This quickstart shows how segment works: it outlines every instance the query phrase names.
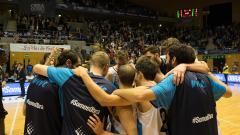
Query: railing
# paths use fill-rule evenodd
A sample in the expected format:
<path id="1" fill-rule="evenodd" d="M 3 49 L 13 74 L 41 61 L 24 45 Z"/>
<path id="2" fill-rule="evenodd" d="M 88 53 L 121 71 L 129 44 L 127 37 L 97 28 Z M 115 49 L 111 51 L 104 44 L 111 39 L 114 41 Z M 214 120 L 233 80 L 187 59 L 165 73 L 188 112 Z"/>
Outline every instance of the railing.
<path id="1" fill-rule="evenodd" d="M 87 39 L 87 37 L 83 34 L 79 32 L 71 32 L 57 31 L 43 30 L 35 32 L 30 32 L 27 30 L 23 30 L 23 29 L 21 30 L 16 30 L 19 32 L 0 32 L 0 37 L 13 38 L 14 40 L 25 39 L 38 39 L 43 40 L 47 39 L 66 40 L 75 40 L 86 41 Z"/>
<path id="2" fill-rule="evenodd" d="M 231 54 L 240 53 L 240 48 L 236 49 L 230 48 L 223 48 L 225 49 L 211 50 L 203 50 L 205 49 L 198 50 L 198 54 L 206 54 L 204 55 L 211 54 Z"/>

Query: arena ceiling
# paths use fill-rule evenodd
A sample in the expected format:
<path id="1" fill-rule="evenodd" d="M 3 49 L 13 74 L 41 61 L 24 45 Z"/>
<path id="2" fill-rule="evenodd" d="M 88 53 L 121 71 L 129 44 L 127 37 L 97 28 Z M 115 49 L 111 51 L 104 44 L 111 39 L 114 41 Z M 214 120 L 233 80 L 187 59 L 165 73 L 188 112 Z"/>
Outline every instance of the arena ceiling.
<path id="1" fill-rule="evenodd" d="M 163 10 L 165 11 L 169 9 L 171 10 L 171 9 L 188 8 L 195 7 L 199 8 L 208 6 L 210 5 L 223 3 L 237 1 L 239 0 L 130 0 L 131 2 L 144 6 L 155 9 L 159 10 Z"/>

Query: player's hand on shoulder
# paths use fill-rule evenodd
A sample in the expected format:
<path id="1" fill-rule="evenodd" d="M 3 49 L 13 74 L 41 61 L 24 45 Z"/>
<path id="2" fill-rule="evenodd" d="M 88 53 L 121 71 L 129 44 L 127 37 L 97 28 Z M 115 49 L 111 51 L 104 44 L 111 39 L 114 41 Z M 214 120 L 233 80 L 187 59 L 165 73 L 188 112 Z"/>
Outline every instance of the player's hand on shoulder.
<path id="1" fill-rule="evenodd" d="M 77 76 L 82 77 L 83 77 L 83 76 L 88 74 L 88 69 L 80 66 L 78 67 L 75 69 L 74 68 L 74 72 Z"/>
<path id="2" fill-rule="evenodd" d="M 184 76 L 187 68 L 185 64 L 180 64 L 177 66 L 168 73 L 166 74 L 168 75 L 173 74 L 174 75 L 173 82 L 174 84 L 178 86 L 178 85 L 182 84 L 184 80 Z"/>

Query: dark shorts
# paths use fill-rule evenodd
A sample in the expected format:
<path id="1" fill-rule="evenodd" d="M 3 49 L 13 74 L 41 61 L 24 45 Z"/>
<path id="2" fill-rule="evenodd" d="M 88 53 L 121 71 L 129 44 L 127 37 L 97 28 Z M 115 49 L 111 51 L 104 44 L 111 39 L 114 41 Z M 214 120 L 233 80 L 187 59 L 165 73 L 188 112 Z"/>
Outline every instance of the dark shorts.
<path id="1" fill-rule="evenodd" d="M 2 90 L 0 87 L 0 119 L 5 118 L 5 117 L 8 113 L 7 112 L 4 108 L 2 101 Z"/>
<path id="2" fill-rule="evenodd" d="M 0 119 L 5 118 L 6 115 L 8 114 L 6 110 L 4 109 L 2 101 L 0 101 Z"/>

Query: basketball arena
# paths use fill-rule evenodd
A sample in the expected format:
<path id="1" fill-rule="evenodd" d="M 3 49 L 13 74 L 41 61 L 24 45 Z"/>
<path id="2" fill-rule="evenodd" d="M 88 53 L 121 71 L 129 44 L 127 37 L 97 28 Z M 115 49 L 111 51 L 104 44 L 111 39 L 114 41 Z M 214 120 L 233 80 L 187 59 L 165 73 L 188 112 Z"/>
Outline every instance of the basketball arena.
<path id="1" fill-rule="evenodd" d="M 0 101 L 0 135 L 134 135 L 240 135 L 240 4 L 239 0 L 104 0 L 0 0 Z"/>

